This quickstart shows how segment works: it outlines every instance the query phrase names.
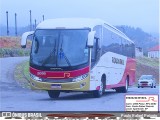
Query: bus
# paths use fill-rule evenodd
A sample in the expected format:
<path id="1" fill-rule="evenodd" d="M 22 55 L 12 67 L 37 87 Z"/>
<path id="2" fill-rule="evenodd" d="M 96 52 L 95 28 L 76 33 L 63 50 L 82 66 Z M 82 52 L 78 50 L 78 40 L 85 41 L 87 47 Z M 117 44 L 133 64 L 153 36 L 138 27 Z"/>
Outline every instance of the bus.
<path id="1" fill-rule="evenodd" d="M 129 39 L 126 35 L 111 25 L 100 19 L 80 18 L 58 18 L 56 19 L 49 19 L 44 21 L 37 25 L 35 31 L 31 31 L 23 33 L 21 43 L 22 48 L 26 48 L 27 37 L 31 35 L 33 39 L 31 48 L 29 64 L 30 78 L 30 84 L 32 89 L 37 90 L 47 90 L 50 98 L 58 98 L 61 92 L 88 92 L 93 94 L 93 97 L 101 97 L 107 90 L 112 89 L 116 90 L 116 92 L 120 92 L 125 93 L 128 91 L 128 87 L 135 83 L 135 46 L 134 42 Z"/>

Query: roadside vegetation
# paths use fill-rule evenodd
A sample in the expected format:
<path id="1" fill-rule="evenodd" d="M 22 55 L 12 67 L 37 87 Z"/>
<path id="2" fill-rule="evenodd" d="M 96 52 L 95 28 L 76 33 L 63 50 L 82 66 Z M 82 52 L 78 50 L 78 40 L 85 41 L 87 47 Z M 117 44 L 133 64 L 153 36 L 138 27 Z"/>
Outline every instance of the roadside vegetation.
<path id="1" fill-rule="evenodd" d="M 159 68 L 159 59 L 158 58 L 154 58 L 142 57 L 138 57 L 137 60 L 138 65 L 139 64 L 143 64 L 143 65 L 151 67 L 157 69 Z"/>
<path id="2" fill-rule="evenodd" d="M 29 63 L 30 62 L 26 61 L 22 63 L 21 62 L 18 66 L 17 64 L 14 75 L 14 78 L 18 84 L 24 88 L 26 88 L 30 89 L 29 78 Z"/>

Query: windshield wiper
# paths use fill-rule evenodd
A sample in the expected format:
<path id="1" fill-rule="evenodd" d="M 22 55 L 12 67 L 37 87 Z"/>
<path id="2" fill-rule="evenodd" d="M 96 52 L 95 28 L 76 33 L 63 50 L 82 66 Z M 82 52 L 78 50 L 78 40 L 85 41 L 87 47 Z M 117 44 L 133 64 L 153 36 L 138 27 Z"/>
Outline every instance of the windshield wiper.
<path id="1" fill-rule="evenodd" d="M 61 43 L 60 53 L 63 53 L 64 55 L 64 57 L 68 65 L 71 66 L 69 59 L 67 57 L 64 52 L 62 47 L 63 41 L 63 39 Z"/>
<path id="2" fill-rule="evenodd" d="M 56 41 L 58 40 L 55 40 L 54 48 L 52 49 L 49 55 L 46 59 L 44 59 L 41 66 L 44 66 L 48 61 L 51 57 L 53 52 L 55 54 L 52 56 L 55 56 L 56 50 Z"/>

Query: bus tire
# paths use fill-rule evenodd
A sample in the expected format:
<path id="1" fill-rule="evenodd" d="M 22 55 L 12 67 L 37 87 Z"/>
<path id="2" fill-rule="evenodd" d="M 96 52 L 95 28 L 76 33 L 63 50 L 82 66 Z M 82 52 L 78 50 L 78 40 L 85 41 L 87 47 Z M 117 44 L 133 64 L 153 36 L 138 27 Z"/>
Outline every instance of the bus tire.
<path id="1" fill-rule="evenodd" d="M 101 89 L 93 91 L 93 95 L 95 98 L 99 98 L 100 97 L 104 94 L 105 90 L 105 79 L 102 78 L 100 88 Z"/>
<path id="2" fill-rule="evenodd" d="M 116 88 L 116 92 L 121 93 L 127 93 L 128 92 L 129 80 L 127 76 L 125 83 L 125 86 L 123 87 Z"/>
<path id="3" fill-rule="evenodd" d="M 48 94 L 50 98 L 58 98 L 60 94 L 60 91 L 58 91 L 48 90 Z"/>

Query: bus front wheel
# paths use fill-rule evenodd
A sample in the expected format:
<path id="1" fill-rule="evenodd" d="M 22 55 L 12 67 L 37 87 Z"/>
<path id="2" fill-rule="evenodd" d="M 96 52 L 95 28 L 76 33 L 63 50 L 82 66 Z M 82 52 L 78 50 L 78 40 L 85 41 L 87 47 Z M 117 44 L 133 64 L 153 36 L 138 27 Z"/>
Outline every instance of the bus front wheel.
<path id="1" fill-rule="evenodd" d="M 48 90 L 48 94 L 50 97 L 51 98 L 58 98 L 60 94 L 60 91 L 58 91 Z"/>
<path id="2" fill-rule="evenodd" d="M 103 95 L 105 91 L 105 80 L 102 79 L 100 87 L 100 89 L 98 90 L 93 91 L 93 96 L 97 98 L 101 97 Z"/>

